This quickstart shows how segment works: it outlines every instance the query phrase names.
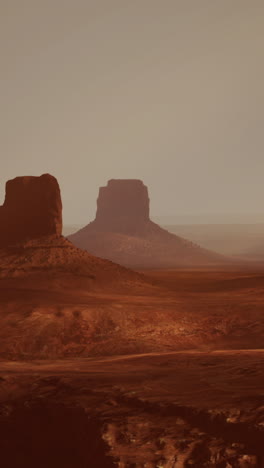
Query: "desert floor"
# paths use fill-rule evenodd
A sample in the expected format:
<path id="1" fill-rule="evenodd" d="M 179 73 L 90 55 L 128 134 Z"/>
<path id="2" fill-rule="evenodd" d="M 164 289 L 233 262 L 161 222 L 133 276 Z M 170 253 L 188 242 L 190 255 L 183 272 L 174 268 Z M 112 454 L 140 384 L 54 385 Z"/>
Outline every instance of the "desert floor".
<path id="1" fill-rule="evenodd" d="M 264 325 L 263 313 L 264 305 L 264 270 L 262 266 L 251 268 L 242 265 L 223 269 L 169 270 L 144 271 L 145 276 L 132 277 L 128 276 L 128 281 L 110 284 L 107 275 L 102 282 L 91 286 L 79 278 L 61 273 L 59 277 L 52 277 L 47 282 L 45 275 L 24 279 L 16 278 L 0 280 L 0 359 L 16 359 L 82 357 L 105 355 L 136 354 L 150 352 L 164 352 L 195 349 L 203 350 L 222 349 L 259 349 L 263 347 Z"/>
<path id="2" fill-rule="evenodd" d="M 115 320 L 119 327 L 126 327 L 126 333 L 118 332 L 107 338 L 107 321 L 103 332 L 93 343 L 94 335 L 90 335 L 91 344 L 82 355 L 59 358 L 32 360 L 32 355 L 19 361 L 14 354 L 8 360 L 3 351 L 0 366 L 0 454 L 3 468 L 54 468 L 118 467 L 122 468 L 241 467 L 264 467 L 264 353 L 263 349 L 264 269 L 238 267 L 224 270 L 214 269 L 166 271 L 148 271 L 143 273 L 152 281 L 152 295 L 144 295 L 144 291 L 137 295 L 88 293 L 74 298 L 74 293 L 51 292 L 43 295 L 42 309 L 40 305 L 40 294 L 36 293 L 19 299 L 22 312 L 33 302 L 42 321 L 46 309 L 52 310 L 59 302 L 61 314 L 76 312 L 76 303 L 80 306 L 78 310 L 93 307 L 94 312 L 88 316 L 100 321 L 104 313 L 116 315 Z M 0 305 L 12 303 L 8 290 Z M 86 356 L 87 349 L 92 350 L 90 358 Z M 80 318 L 77 313 L 74 323 L 79 323 Z M 59 355 L 61 342 L 57 343 Z"/>

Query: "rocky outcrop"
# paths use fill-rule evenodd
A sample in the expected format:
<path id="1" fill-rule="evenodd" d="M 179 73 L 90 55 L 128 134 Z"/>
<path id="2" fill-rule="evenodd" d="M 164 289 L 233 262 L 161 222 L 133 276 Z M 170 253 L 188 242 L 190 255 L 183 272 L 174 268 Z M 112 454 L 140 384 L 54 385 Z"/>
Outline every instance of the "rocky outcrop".
<path id="1" fill-rule="evenodd" d="M 136 230 L 145 223 L 150 221 L 149 216 L 149 203 L 148 190 L 141 180 L 119 180 L 111 179 L 106 186 L 99 189 L 99 195 L 97 201 L 97 211 L 95 221 L 95 223 L 99 229 L 106 231 L 130 233 Z"/>
<path id="2" fill-rule="evenodd" d="M 223 258 L 219 255 L 201 248 L 189 241 L 167 231 L 151 221 L 149 216 L 150 202 L 147 188 L 141 180 L 110 180 L 106 187 L 100 188 L 97 203 L 97 211 L 95 220 L 76 233 L 69 236 L 69 240 L 78 247 L 85 249 L 93 254 L 133 268 L 144 267 L 172 267 L 184 265 L 190 266 L 223 262 Z"/>
<path id="3" fill-rule="evenodd" d="M 45 174 L 39 177 L 25 176 L 27 177 L 18 177 L 7 182 L 6 187 L 6 195 L 4 204 L 0 208 L 0 247 L 4 247 L 18 243 L 45 236 L 52 236 L 59 237 L 62 232 L 62 205 L 59 185 L 55 177 Z"/>
<path id="4" fill-rule="evenodd" d="M 106 260 L 92 256 L 88 252 L 79 249 L 61 235 L 62 229 L 62 205 L 59 185 L 56 179 L 47 173 L 39 177 L 18 177 L 6 183 L 6 196 L 4 204 L 0 209 L 0 271 L 1 287 L 5 288 L 11 279 L 13 287 L 16 280 L 20 288 L 23 283 L 23 290 L 30 286 L 30 298 L 34 288 L 43 289 L 62 288 L 64 292 L 69 289 L 83 286 L 85 290 L 100 288 L 113 290 L 126 288 L 131 285 L 136 288 L 138 283 L 145 283 L 141 276 L 134 272 Z"/>

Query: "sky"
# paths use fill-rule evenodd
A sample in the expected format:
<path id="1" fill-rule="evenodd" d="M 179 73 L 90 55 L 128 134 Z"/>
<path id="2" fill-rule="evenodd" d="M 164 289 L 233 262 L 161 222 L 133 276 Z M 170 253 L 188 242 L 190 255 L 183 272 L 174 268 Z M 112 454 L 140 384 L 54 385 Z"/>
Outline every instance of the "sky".
<path id="1" fill-rule="evenodd" d="M 110 178 L 140 178 L 149 187 L 152 216 L 254 213 L 264 213 L 264 0 L 0 0 L 0 205 L 3 201 L 5 180 L 21 175 L 38 175 L 50 173 L 57 177 L 61 187 L 65 223 L 87 223 L 94 217 L 99 186 L 105 185 Z"/>

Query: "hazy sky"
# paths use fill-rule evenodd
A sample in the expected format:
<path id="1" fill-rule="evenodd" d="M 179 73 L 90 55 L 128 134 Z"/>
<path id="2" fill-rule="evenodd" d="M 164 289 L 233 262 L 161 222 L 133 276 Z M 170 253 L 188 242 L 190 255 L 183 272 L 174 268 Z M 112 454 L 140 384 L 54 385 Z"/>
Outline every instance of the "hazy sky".
<path id="1" fill-rule="evenodd" d="M 0 87 L 0 158 L 1 204 L 3 200 L 5 181 L 18 175 L 39 175 L 46 172 L 54 174 L 60 182 L 64 206 L 65 223 L 87 222 L 94 217 L 98 187 L 111 178 L 140 178 L 149 186 L 152 215 L 203 213 L 264 212 L 264 0 L 0 0 L 0 54 L 1 60 Z"/>

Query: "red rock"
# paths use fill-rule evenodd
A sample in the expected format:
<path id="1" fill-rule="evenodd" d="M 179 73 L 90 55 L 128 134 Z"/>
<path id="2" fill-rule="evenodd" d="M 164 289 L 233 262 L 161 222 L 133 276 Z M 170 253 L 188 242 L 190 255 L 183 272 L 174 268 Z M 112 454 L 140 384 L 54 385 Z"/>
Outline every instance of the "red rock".
<path id="1" fill-rule="evenodd" d="M 84 251 L 77 248 L 61 235 L 62 227 L 62 205 L 59 184 L 53 176 L 46 174 L 39 177 L 19 177 L 7 182 L 6 187 L 6 196 L 4 204 L 0 209 L 0 271 L 1 287 L 10 286 L 10 279 L 13 287 L 16 283 L 23 291 L 30 288 L 30 297 L 34 288 L 38 290 L 58 288 L 64 291 L 83 287 L 85 291 L 97 288 L 115 290 L 121 288 L 127 288 L 130 283 L 137 289 L 137 283 L 142 281 L 141 275 L 106 260 L 95 257 Z"/>
<path id="2" fill-rule="evenodd" d="M 33 239 L 45 236 L 54 236 L 59 237 L 62 232 L 62 205 L 59 185 L 56 179 L 47 173 L 39 177 L 18 177 L 7 182 L 6 187 L 6 195 L 4 204 L 0 208 L 0 246 L 3 247 Z"/>
<path id="3" fill-rule="evenodd" d="M 184 265 L 197 265 L 217 263 L 222 263 L 224 259 L 220 255 L 210 252 L 191 242 L 167 231 L 150 220 L 149 213 L 149 199 L 147 187 L 139 180 L 110 180 L 106 187 L 100 188 L 97 203 L 97 212 L 95 220 L 79 231 L 69 236 L 69 240 L 77 247 L 88 250 L 92 254 L 102 257 L 129 267 L 138 268 L 172 267 Z"/>
<path id="4" fill-rule="evenodd" d="M 99 229 L 106 231 L 122 232 L 130 233 L 142 226 L 142 224 L 150 221 L 149 216 L 149 203 L 148 190 L 141 180 L 117 180 L 111 179 L 106 186 L 99 189 L 99 195 L 97 201 L 97 210 L 95 222 Z"/>

